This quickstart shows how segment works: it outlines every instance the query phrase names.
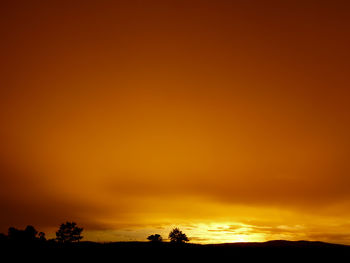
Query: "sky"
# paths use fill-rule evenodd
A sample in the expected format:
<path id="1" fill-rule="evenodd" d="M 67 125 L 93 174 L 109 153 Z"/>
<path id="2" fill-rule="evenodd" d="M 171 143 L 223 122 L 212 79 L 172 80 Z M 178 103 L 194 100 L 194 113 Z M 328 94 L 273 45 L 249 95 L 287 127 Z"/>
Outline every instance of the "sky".
<path id="1" fill-rule="evenodd" d="M 146 240 L 148 235 L 158 233 L 165 238 L 173 227 L 179 227 L 196 243 L 248 242 L 279 239 L 298 240 L 314 240 L 350 244 L 350 169 L 349 164 L 350 100 L 350 4 L 346 1 L 269 1 L 240 0 L 234 1 L 181 0 L 147 1 L 15 1 L 4 0 L 0 6 L 1 37 L 0 48 L 0 232 L 6 233 L 9 226 L 21 228 L 31 224 L 52 238 L 61 222 L 74 221 L 84 228 L 85 240 L 103 241 Z"/>

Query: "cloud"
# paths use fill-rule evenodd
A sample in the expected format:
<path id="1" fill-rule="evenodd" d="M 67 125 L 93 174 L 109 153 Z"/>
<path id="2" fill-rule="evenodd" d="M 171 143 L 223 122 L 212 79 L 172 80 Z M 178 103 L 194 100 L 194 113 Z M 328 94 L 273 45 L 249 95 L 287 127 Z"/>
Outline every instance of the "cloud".
<path id="1" fill-rule="evenodd" d="M 292 209 L 304 209 L 318 210 L 323 207 L 331 206 L 340 202 L 350 201 L 350 194 L 346 186 L 350 183 L 349 178 L 341 174 L 336 174 L 336 170 L 320 174 L 308 175 L 304 173 L 291 177 L 277 176 L 266 173 L 260 174 L 234 174 L 228 175 L 219 173 L 214 176 L 195 174 L 190 174 L 178 176 L 154 178 L 147 176 L 143 177 L 131 174 L 124 176 L 119 175 L 114 178 L 107 179 L 105 183 L 105 190 L 115 195 L 128 196 L 150 197 L 159 196 L 167 197 L 200 196 L 221 202 L 240 205 L 278 206 L 289 207 Z"/>
<path id="2" fill-rule="evenodd" d="M 59 1 L 52 1 L 48 4 L 15 4 L 8 2 L 3 8 L 7 15 L 0 18 L 6 26 L 2 44 L 3 60 L 0 96 L 0 211 L 0 231 L 11 225 L 31 224 L 51 228 L 65 220 L 74 220 L 91 230 L 113 229 L 163 226 L 214 221 L 231 227 L 214 228 L 208 232 L 257 233 L 267 236 L 287 235 L 302 223 L 319 227 L 314 234 L 322 238 L 322 228 L 327 234 L 328 222 L 340 224 L 349 220 L 350 183 L 348 159 L 350 144 L 349 86 L 347 53 L 349 49 L 348 9 L 328 3 L 295 5 L 280 3 L 274 5 L 209 1 L 200 4 L 189 1 L 173 5 L 174 0 L 135 5 L 128 3 L 122 4 L 86 3 L 67 8 Z M 235 226 L 232 222 L 246 224 L 245 228 Z"/>
<path id="3" fill-rule="evenodd" d="M 1 160 L 0 171 L 1 176 L 0 179 L 1 190 L 0 195 L 0 210 L 2 215 L 0 219 L 0 231 L 6 232 L 7 228 L 11 226 L 20 227 L 30 224 L 45 229 L 51 229 L 66 221 L 75 221 L 83 224 L 85 228 L 98 229 L 106 229 L 106 224 L 100 221 L 92 215 L 97 214 L 101 216 L 108 214 L 108 211 L 103 204 L 89 203 L 88 200 L 83 200 L 65 195 L 64 189 L 60 192 L 56 187 L 45 180 L 45 176 L 40 175 L 40 172 L 23 168 L 16 166 L 11 166 L 7 161 L 6 163 Z M 113 206 L 116 211 L 118 206 Z"/>

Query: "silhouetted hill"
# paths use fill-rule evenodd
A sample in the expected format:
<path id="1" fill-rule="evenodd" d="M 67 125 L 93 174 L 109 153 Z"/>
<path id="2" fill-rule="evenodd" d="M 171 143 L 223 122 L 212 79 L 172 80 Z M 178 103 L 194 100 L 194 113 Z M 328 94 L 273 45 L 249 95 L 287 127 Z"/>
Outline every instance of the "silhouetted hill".
<path id="1" fill-rule="evenodd" d="M 10 252 L 11 256 L 30 255 L 34 256 L 39 255 L 45 258 L 57 257 L 63 261 L 86 258 L 87 259 L 95 258 L 102 262 L 101 260 L 112 258 L 126 258 L 130 260 L 161 259 L 173 259 L 182 260 L 186 258 L 193 260 L 210 260 L 214 261 L 230 259 L 232 262 L 245 261 L 253 261 L 267 259 L 270 261 L 291 260 L 293 261 L 308 260 L 313 262 L 317 259 L 329 259 L 336 263 L 335 259 L 350 260 L 350 246 L 320 242 L 275 240 L 266 242 L 211 244 L 186 244 L 178 245 L 167 242 L 158 243 L 146 242 L 110 242 L 106 243 L 88 242 L 87 241 L 68 244 L 61 244 L 54 242 L 38 242 L 29 244 L 9 242 L 1 242 L 1 250 L 4 252 Z"/>
<path id="2" fill-rule="evenodd" d="M 209 246 L 221 247 L 242 248 L 311 248 L 315 249 L 328 248 L 335 248 L 350 249 L 350 246 L 346 245 L 329 243 L 317 241 L 297 241 L 275 240 L 271 240 L 273 241 L 261 242 L 247 242 L 235 243 L 213 244 L 206 245 Z"/>

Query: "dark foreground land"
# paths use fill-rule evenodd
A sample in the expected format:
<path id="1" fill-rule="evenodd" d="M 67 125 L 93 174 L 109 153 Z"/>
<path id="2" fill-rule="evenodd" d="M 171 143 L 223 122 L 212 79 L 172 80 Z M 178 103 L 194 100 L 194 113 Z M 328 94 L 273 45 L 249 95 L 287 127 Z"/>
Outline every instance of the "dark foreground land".
<path id="1" fill-rule="evenodd" d="M 159 243 L 145 242 L 116 242 L 106 243 L 84 242 L 65 244 L 61 244 L 53 242 L 39 242 L 30 244 L 10 242 L 2 243 L 0 249 L 2 253 L 4 252 L 10 254 L 13 258 L 20 257 L 43 259 L 48 262 L 52 260 L 69 261 L 82 261 L 87 259 L 91 260 L 96 259 L 100 262 L 105 262 L 105 260 L 116 262 L 125 262 L 136 259 L 140 260 L 167 261 L 172 261 L 187 262 L 186 259 L 193 261 L 206 260 L 217 262 L 224 260 L 231 262 L 237 262 L 262 260 L 266 260 L 277 262 L 298 261 L 305 261 L 326 260 L 330 262 L 350 262 L 350 246 L 319 242 L 301 241 L 284 241 L 271 241 L 259 243 L 239 243 L 217 244 L 199 245 L 201 244 L 183 244 L 179 245 L 166 242 Z"/>

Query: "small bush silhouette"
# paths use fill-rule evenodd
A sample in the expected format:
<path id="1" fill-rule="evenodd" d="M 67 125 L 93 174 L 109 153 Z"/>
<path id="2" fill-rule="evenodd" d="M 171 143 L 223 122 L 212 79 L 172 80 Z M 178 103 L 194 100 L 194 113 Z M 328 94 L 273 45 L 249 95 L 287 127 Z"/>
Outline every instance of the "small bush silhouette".
<path id="1" fill-rule="evenodd" d="M 178 228 L 174 228 L 169 234 L 169 236 L 170 242 L 180 244 L 184 243 L 189 241 L 189 240 L 185 233 L 184 233 Z"/>
<path id="2" fill-rule="evenodd" d="M 154 243 L 158 242 L 162 242 L 162 238 L 161 235 L 157 234 L 153 234 L 155 235 L 151 235 L 146 238 L 151 242 L 156 242 Z"/>
<path id="3" fill-rule="evenodd" d="M 46 241 L 46 237 L 44 232 L 39 232 L 38 236 L 39 240 L 44 241 Z"/>
<path id="4" fill-rule="evenodd" d="M 56 233 L 56 237 L 57 241 L 64 243 L 68 243 L 80 241 L 83 237 L 81 234 L 83 230 L 83 228 L 79 228 L 75 222 L 67 222 L 62 224 L 61 224 L 59 229 Z"/>

